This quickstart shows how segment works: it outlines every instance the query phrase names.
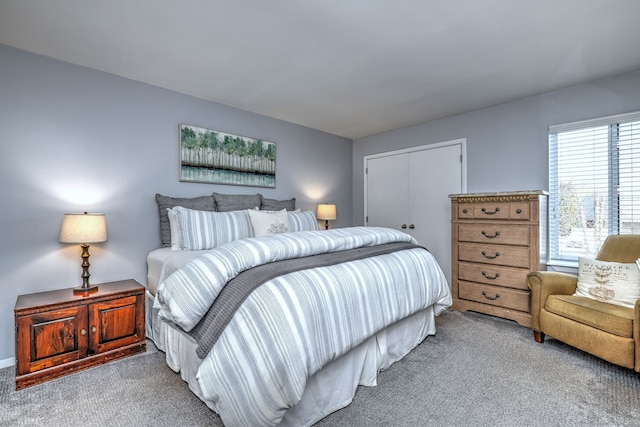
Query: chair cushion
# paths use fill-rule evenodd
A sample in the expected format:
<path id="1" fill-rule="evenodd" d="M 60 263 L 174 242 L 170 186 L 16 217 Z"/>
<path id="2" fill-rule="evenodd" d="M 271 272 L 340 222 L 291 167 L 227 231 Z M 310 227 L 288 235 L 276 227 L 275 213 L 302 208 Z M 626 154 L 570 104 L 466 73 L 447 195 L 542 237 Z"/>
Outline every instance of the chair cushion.
<path id="1" fill-rule="evenodd" d="M 634 313 L 633 309 L 602 302 L 588 298 L 571 295 L 550 295 L 547 299 L 545 305 L 545 310 L 552 313 L 612 334 L 622 337 L 631 338 L 633 334 L 633 323 Z"/>

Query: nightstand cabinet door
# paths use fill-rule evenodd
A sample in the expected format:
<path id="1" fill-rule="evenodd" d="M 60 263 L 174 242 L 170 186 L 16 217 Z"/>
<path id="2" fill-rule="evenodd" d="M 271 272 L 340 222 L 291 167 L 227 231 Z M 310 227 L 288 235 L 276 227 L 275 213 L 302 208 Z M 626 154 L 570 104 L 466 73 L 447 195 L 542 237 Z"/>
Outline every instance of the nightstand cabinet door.
<path id="1" fill-rule="evenodd" d="M 19 354 L 15 355 L 17 360 L 16 374 L 21 375 L 70 362 L 86 357 L 88 350 L 87 306 L 79 306 L 25 316 L 18 318 L 17 325 L 18 341 L 23 344 L 16 347 Z"/>
<path id="2" fill-rule="evenodd" d="M 95 354 L 100 353 L 138 342 L 144 337 L 144 295 L 137 295 L 97 303 L 89 305 L 90 342 L 90 351 Z"/>

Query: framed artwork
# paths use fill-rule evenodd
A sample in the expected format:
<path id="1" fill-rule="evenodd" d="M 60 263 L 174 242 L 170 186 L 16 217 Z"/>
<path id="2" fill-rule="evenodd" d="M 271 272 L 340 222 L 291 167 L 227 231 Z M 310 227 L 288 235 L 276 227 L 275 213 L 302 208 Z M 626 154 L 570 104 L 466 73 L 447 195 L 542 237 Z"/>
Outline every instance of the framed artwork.
<path id="1" fill-rule="evenodd" d="M 275 188 L 276 160 L 276 143 L 261 140 L 188 125 L 180 124 L 180 181 L 260 187 Z"/>

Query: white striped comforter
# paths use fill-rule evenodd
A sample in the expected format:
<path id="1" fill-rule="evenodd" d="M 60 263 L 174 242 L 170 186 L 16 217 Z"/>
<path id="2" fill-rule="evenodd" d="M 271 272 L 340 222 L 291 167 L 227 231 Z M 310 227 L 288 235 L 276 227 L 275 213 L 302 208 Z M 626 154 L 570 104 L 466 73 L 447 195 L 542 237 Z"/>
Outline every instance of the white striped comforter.
<path id="1" fill-rule="evenodd" d="M 357 261 L 291 273 L 272 280 L 261 286 L 246 299 L 199 368 L 197 377 L 205 399 L 211 402 L 227 426 L 247 426 L 278 425 L 287 409 L 294 406 L 300 399 L 308 379 L 323 367 L 387 326 L 433 304 L 437 315 L 451 304 L 450 289 L 442 272 L 430 253 L 422 249 L 412 249 Z M 401 241 L 414 242 L 411 236 L 392 229 L 363 227 L 281 234 L 235 241 L 216 248 L 178 270 L 159 286 L 157 293 L 161 317 L 188 330 L 195 326 L 208 309 L 226 282 L 242 271 L 266 262 Z"/>

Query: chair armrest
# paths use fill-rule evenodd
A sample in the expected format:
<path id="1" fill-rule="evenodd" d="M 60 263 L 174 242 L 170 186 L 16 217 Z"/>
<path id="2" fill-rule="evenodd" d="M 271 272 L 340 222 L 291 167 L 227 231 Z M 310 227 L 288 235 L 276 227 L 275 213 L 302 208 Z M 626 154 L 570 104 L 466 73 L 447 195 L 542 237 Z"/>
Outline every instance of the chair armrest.
<path id="1" fill-rule="evenodd" d="M 571 295 L 575 292 L 577 284 L 577 277 L 573 275 L 565 273 L 546 271 L 536 271 L 527 274 L 527 284 L 531 292 L 531 302 L 532 328 L 536 331 L 540 331 L 539 318 L 540 309 L 544 308 L 546 300 L 549 295 Z"/>

